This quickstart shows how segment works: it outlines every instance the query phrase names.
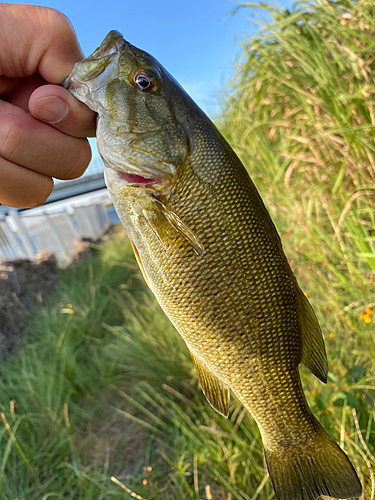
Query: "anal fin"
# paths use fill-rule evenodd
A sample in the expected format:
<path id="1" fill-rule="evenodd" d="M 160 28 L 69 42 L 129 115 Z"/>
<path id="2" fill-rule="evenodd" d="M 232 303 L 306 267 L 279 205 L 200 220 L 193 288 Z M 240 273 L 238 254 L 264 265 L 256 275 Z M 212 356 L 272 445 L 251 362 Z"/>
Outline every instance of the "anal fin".
<path id="1" fill-rule="evenodd" d="M 328 367 L 326 353 L 321 330 L 315 314 L 309 302 L 301 290 L 300 290 L 300 307 L 299 311 L 301 332 L 302 347 L 301 364 L 309 370 L 318 378 L 325 383 L 327 382 L 327 377 Z"/>
<path id="2" fill-rule="evenodd" d="M 198 377 L 202 391 L 210 404 L 218 413 L 227 418 L 229 413 L 229 401 L 230 393 L 228 387 L 224 384 L 199 360 L 190 352 Z"/>

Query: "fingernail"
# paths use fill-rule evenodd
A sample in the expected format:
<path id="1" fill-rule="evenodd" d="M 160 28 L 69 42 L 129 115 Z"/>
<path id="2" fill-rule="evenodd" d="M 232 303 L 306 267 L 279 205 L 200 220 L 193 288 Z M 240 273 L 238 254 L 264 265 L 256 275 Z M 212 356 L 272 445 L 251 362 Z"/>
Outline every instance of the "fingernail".
<path id="1" fill-rule="evenodd" d="M 46 96 L 38 99 L 33 103 L 32 112 L 34 116 L 40 120 L 51 124 L 55 124 L 61 122 L 65 118 L 68 113 L 69 109 L 68 104 L 60 98 L 56 96 Z"/>

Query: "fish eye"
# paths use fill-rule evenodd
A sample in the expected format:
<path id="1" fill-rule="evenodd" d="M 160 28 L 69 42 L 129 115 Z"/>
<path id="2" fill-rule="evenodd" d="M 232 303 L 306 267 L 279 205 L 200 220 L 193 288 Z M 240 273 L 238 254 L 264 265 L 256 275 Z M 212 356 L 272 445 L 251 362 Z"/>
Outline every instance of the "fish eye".
<path id="1" fill-rule="evenodd" d="M 143 92 L 150 93 L 155 89 L 156 85 L 156 76 L 143 70 L 140 70 L 135 73 L 133 80 L 137 88 Z"/>

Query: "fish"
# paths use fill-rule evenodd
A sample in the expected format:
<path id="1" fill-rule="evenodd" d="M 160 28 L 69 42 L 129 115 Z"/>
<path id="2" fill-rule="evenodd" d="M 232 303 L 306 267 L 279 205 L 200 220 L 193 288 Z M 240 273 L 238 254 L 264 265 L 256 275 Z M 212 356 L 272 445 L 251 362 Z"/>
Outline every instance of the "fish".
<path id="1" fill-rule="evenodd" d="M 338 498 L 359 497 L 363 489 L 354 468 L 346 455 L 313 415 L 305 398 L 299 372 L 300 363 L 323 382 L 327 382 L 327 360 L 322 333 L 314 311 L 300 288 L 284 253 L 278 232 L 249 174 L 230 146 L 211 121 L 160 63 L 149 54 L 126 41 L 118 31 L 111 31 L 92 55 L 77 63 L 62 85 L 97 114 L 97 146 L 104 163 L 106 182 L 120 220 L 128 235 L 145 281 L 187 345 L 203 392 L 211 406 L 224 417 L 228 416 L 231 391 L 256 420 L 261 434 L 267 467 L 277 500 L 313 500 L 322 494 Z"/>

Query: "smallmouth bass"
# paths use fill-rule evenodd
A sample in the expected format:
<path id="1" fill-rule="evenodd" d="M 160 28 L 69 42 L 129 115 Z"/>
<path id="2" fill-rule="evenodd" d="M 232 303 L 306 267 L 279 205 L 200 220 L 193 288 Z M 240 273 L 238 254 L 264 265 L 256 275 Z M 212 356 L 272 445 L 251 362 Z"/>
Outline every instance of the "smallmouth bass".
<path id="1" fill-rule="evenodd" d="M 323 494 L 338 498 L 361 496 L 361 484 L 348 458 L 311 413 L 302 390 L 298 367 L 301 363 L 323 382 L 327 380 L 327 362 L 321 330 L 310 304 L 300 289 L 284 254 L 279 236 L 257 190 L 239 159 L 212 123 L 164 68 L 150 55 L 126 42 L 118 32 L 111 31 L 91 56 L 78 63 L 62 84 L 76 97 L 98 113 L 97 132 L 98 149 L 104 161 L 106 181 L 119 217 L 131 241 L 144 278 L 160 304 L 187 344 L 204 394 L 211 405 L 224 416 L 228 416 L 230 389 L 255 418 L 261 432 L 268 471 L 278 500 L 313 500 Z"/>

